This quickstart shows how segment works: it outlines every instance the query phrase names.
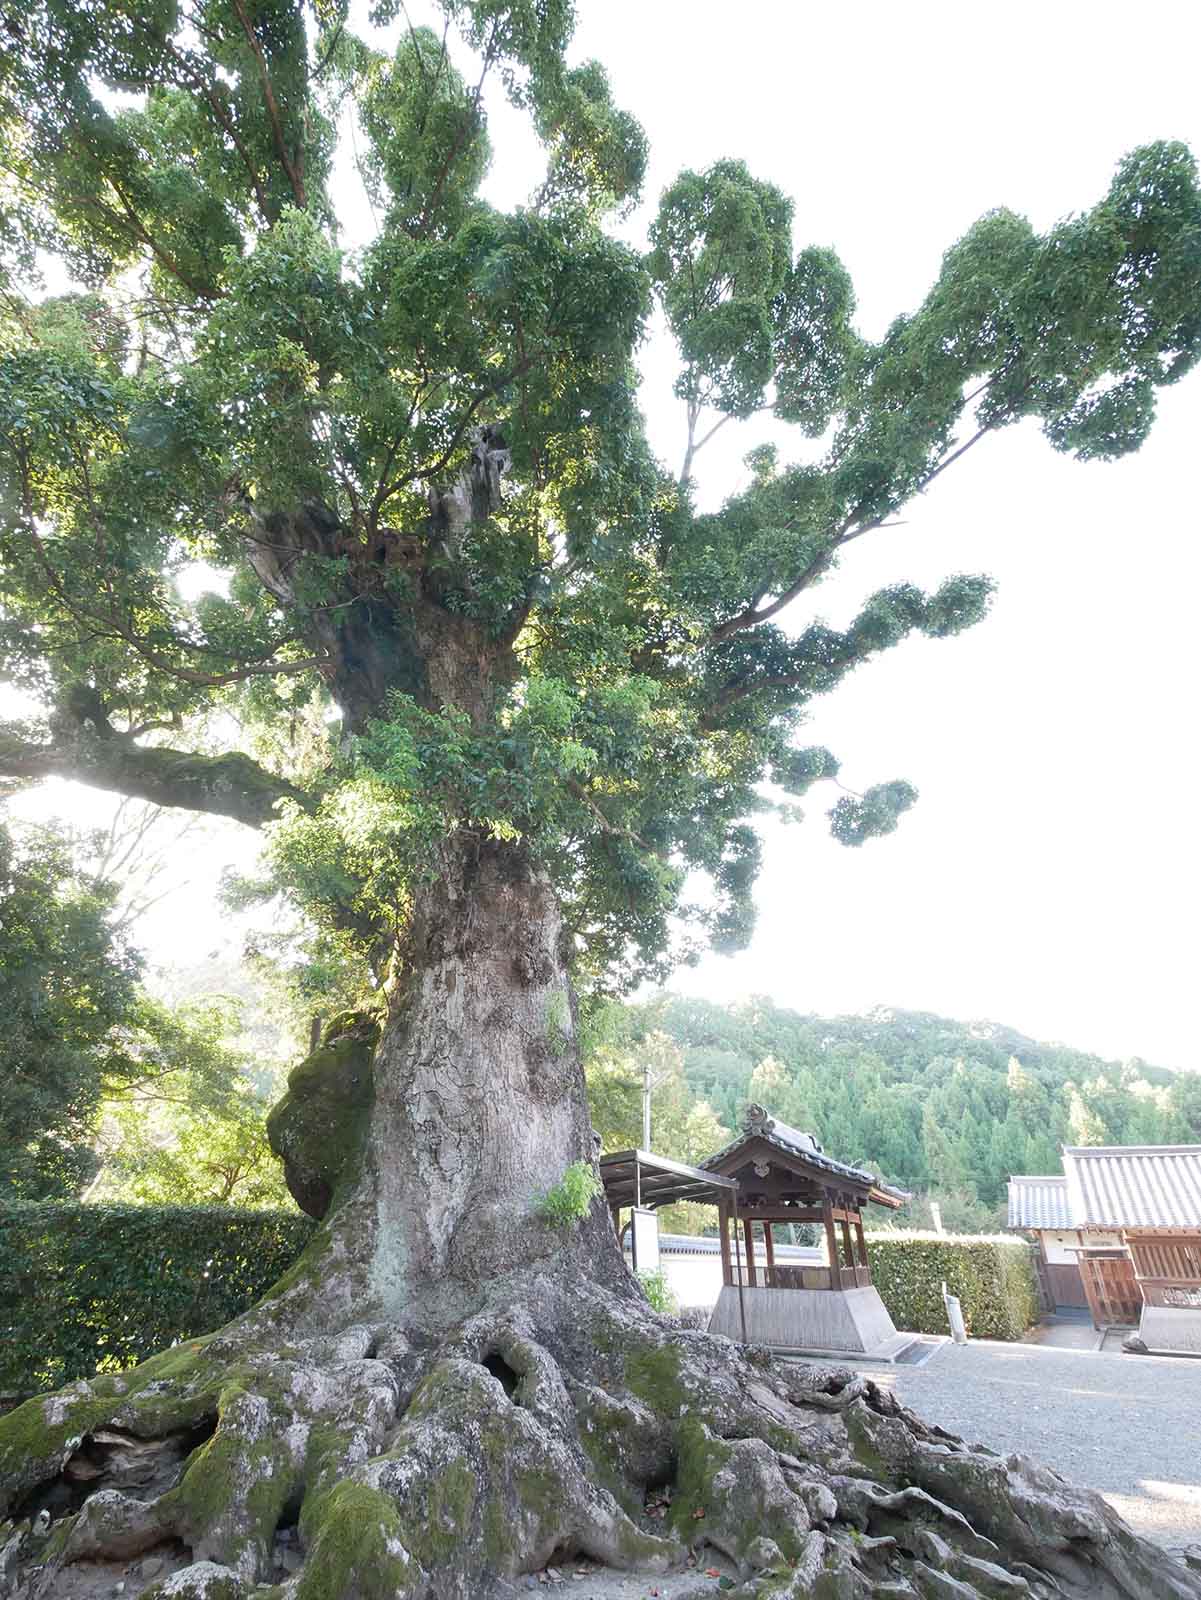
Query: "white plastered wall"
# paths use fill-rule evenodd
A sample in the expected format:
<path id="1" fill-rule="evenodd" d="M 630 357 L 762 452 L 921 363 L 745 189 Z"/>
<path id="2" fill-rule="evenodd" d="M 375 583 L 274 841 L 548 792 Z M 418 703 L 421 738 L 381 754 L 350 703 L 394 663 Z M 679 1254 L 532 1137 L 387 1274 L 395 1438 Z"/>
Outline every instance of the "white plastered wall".
<path id="1" fill-rule="evenodd" d="M 1043 1230 L 1042 1237 L 1047 1263 L 1054 1265 L 1077 1264 L 1080 1248 L 1108 1248 L 1121 1249 L 1123 1245 L 1120 1234 L 1094 1231 L 1084 1232 L 1073 1230 L 1052 1231 Z"/>

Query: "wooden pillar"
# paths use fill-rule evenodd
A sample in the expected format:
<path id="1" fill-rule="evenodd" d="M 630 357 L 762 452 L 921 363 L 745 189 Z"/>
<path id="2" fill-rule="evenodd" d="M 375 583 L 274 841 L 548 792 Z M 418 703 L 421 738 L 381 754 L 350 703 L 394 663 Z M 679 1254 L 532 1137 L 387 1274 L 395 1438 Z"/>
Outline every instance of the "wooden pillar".
<path id="1" fill-rule="evenodd" d="M 753 1234 L 753 1220 L 748 1217 L 743 1220 L 744 1242 L 747 1259 L 747 1270 L 748 1286 L 757 1287 L 757 1281 Z"/>
<path id="2" fill-rule="evenodd" d="M 823 1191 L 822 1200 L 822 1209 L 829 1263 L 829 1288 L 833 1290 L 841 1287 L 838 1246 L 835 1233 L 832 1202 L 829 1191 Z"/>
<path id="3" fill-rule="evenodd" d="M 847 1215 L 844 1208 L 840 1226 L 845 1257 L 845 1264 L 848 1270 L 854 1272 L 856 1265 L 850 1226 L 847 1220 Z"/>
<path id="4" fill-rule="evenodd" d="M 866 1287 L 871 1285 L 870 1263 L 865 1238 L 862 1215 L 857 1213 L 855 1227 L 855 1231 L 860 1272 L 857 1269 L 857 1281 L 862 1286 Z"/>
<path id="5" fill-rule="evenodd" d="M 1094 1264 L 1095 1258 L 1082 1255 L 1079 1258 L 1081 1274 L 1085 1294 L 1092 1317 L 1094 1328 L 1100 1331 L 1106 1326 L 1106 1317 L 1098 1295 Z"/>
<path id="6" fill-rule="evenodd" d="M 777 1287 L 775 1277 L 774 1244 L 771 1225 L 770 1221 L 763 1221 L 766 1261 L 766 1282 L 768 1287 Z"/>
<path id="7" fill-rule="evenodd" d="M 722 1266 L 723 1284 L 728 1286 L 733 1284 L 733 1277 L 729 1231 L 730 1219 L 730 1206 L 724 1199 L 719 1206 L 719 1232 Z"/>

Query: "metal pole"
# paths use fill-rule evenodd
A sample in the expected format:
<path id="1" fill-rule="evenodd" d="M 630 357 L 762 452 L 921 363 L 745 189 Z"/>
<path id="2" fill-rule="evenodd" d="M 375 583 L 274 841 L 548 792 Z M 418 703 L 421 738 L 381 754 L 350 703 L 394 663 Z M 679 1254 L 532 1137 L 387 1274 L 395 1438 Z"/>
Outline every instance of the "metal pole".
<path id="1" fill-rule="evenodd" d="M 649 1059 L 644 1059 L 643 1074 L 642 1103 L 642 1121 L 643 1125 L 642 1140 L 642 1148 L 649 1152 L 651 1148 L 651 1087 Z"/>

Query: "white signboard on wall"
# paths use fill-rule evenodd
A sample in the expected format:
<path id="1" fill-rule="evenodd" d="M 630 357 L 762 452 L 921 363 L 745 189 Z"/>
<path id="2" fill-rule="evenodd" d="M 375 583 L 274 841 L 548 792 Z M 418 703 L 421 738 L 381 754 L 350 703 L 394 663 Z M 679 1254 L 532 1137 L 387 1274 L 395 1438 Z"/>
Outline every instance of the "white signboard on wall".
<path id="1" fill-rule="evenodd" d="M 633 1268 L 635 1272 L 654 1272 L 660 1268 L 659 1229 L 657 1212 L 648 1208 L 637 1207 L 632 1210 L 631 1232 Z"/>

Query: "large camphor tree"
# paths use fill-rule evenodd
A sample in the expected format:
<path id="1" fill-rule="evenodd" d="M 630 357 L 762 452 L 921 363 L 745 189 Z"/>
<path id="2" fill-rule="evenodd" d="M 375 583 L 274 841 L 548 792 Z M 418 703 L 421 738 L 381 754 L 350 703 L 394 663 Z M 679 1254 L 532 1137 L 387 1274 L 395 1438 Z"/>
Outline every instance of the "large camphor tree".
<path id="1" fill-rule="evenodd" d="M 0 1421 L 0 1484 L 8 1513 L 65 1512 L 14 1555 L 19 1593 L 64 1594 L 73 1565 L 164 1549 L 175 1564 L 146 1594 L 324 1599 L 473 1596 L 568 1551 L 653 1573 L 681 1563 L 699 1533 L 736 1561 L 750 1590 L 797 1595 L 1201 1595 L 1198 1576 L 1135 1538 L 1101 1502 L 1031 1465 L 967 1449 L 926 1427 L 870 1384 L 772 1364 L 656 1317 L 623 1265 L 596 1179 L 578 1047 L 579 995 L 661 967 L 673 939 L 737 944 L 748 928 L 763 785 L 798 796 L 837 764 L 795 740 L 808 701 L 911 632 L 949 636 L 983 616 L 988 582 L 958 575 L 932 594 L 901 584 L 871 596 L 842 632 L 787 613 L 840 558 L 996 429 L 1038 417 L 1054 448 L 1100 459 L 1135 449 L 1149 431 L 1157 388 L 1181 378 L 1201 353 L 1201 198 L 1187 150 L 1158 144 L 1127 157 L 1100 203 L 1041 237 L 1010 211 L 989 212 L 949 253 L 925 302 L 874 344 L 856 334 L 849 278 L 828 249 L 794 248 L 790 200 L 733 159 L 680 177 L 664 195 L 642 255 L 604 229 L 638 193 L 646 146 L 596 63 L 568 67 L 568 0 L 444 0 L 447 34 L 412 26 L 381 0 L 388 50 L 353 32 L 340 0 L 33 0 L 6 8 L 0 69 L 6 270 L 0 354 L 4 673 L 42 709 L 0 731 L 0 777 L 67 775 L 104 789 L 267 827 L 273 872 L 323 932 L 374 975 L 376 1009 L 333 1021 L 270 1121 L 294 1194 L 324 1221 L 311 1248 L 262 1305 L 218 1334 L 22 1407 Z M 689 449 L 677 475 L 649 451 L 636 401 L 634 353 L 656 303 L 678 344 Z M 798 465 L 755 451 L 747 487 L 712 515 L 693 509 L 693 460 L 715 428 L 763 410 L 796 429 Z M 504 215 L 478 197 L 490 154 L 481 94 L 491 78 L 528 114 L 546 152 L 545 181 L 527 207 Z M 379 227 L 362 252 L 339 252 L 332 160 L 350 123 Z M 914 792 L 898 780 L 837 800 L 831 823 L 848 845 L 892 828 Z M 39 250 L 59 257 L 79 291 L 25 300 L 18 286 Z M 277 1589 L 276 1529 L 297 1523 L 302 1565 Z M 690 910 L 684 887 L 700 873 L 713 888 Z"/>

